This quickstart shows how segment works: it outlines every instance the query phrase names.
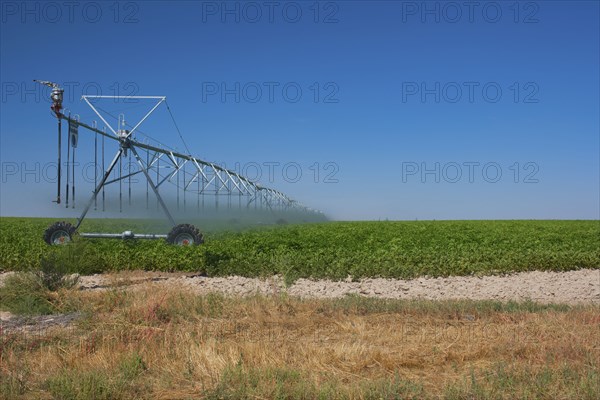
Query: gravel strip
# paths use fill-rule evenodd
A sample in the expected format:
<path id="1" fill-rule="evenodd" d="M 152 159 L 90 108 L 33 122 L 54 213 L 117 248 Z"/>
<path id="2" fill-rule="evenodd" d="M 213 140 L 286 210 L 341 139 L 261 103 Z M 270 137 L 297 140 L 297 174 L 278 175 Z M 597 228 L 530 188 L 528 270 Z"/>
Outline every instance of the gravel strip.
<path id="1" fill-rule="evenodd" d="M 307 298 L 337 298 L 352 294 L 379 298 L 402 299 L 425 299 L 438 300 L 457 299 L 515 301 L 531 300 L 542 303 L 564 303 L 568 304 L 587 303 L 600 304 L 600 269 L 583 269 L 566 272 L 544 272 L 536 271 L 494 276 L 433 278 L 425 277 L 409 280 L 369 278 L 354 282 L 349 279 L 342 281 L 299 279 L 291 286 L 286 288 L 283 279 L 276 276 L 268 279 L 250 278 L 237 276 L 223 277 L 207 277 L 195 274 L 147 272 L 141 271 L 83 276 L 79 277 L 79 289 L 84 290 L 103 290 L 122 287 L 134 288 L 144 284 L 164 285 L 189 289 L 200 294 L 215 292 L 233 295 L 270 294 L 286 293 L 292 296 Z M 11 273 L 0 273 L 0 285 Z"/>
<path id="2" fill-rule="evenodd" d="M 81 289 L 100 289 L 118 285 L 135 285 L 150 281 L 157 285 L 165 285 L 190 289 L 198 293 L 219 292 L 234 295 L 248 295 L 256 293 L 269 294 L 287 293 L 292 296 L 307 298 L 337 298 L 352 294 L 381 298 L 400 299 L 426 299 L 437 300 L 460 299 L 510 301 L 519 301 L 530 300 L 542 303 L 564 303 L 568 304 L 587 303 L 600 303 L 600 269 L 584 269 L 567 272 L 543 272 L 537 271 L 495 276 L 431 278 L 426 277 L 408 280 L 369 278 L 354 282 L 349 280 L 341 281 L 300 279 L 286 289 L 282 277 L 274 277 L 267 279 L 249 278 L 237 276 L 212 278 L 196 275 L 152 273 L 138 273 L 133 276 L 120 278 L 116 276 L 109 278 L 103 275 L 85 276 L 80 277 Z"/>

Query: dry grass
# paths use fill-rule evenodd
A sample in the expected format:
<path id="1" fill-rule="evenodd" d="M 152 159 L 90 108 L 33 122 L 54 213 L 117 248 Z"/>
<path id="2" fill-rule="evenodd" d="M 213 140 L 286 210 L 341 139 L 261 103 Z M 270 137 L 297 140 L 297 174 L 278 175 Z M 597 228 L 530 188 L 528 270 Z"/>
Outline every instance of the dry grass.
<path id="1" fill-rule="evenodd" d="M 215 295 L 199 296 L 182 291 L 146 284 L 136 291 L 70 292 L 68 302 L 89 316 L 74 326 L 35 334 L 7 333 L 0 335 L 0 396 L 7 398 L 53 398 L 76 399 L 151 398 L 174 399 L 199 398 L 534 398 L 562 399 L 599 397 L 600 309 L 596 306 L 542 306 L 530 303 L 391 301 L 353 297 L 337 300 L 302 300 L 285 297 L 260 297 L 238 298 Z"/>

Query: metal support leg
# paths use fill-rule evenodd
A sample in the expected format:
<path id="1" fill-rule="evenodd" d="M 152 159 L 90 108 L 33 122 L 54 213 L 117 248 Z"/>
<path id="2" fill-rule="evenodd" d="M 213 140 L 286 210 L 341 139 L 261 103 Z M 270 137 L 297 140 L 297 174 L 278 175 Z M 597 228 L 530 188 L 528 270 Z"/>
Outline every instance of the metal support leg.
<path id="1" fill-rule="evenodd" d="M 104 159 L 105 153 L 105 142 L 104 140 L 105 136 L 103 134 L 102 139 L 102 173 L 104 176 L 105 170 L 105 157 Z M 102 190 L 102 210 L 104 213 L 105 209 L 105 190 L 103 185 Z"/>
<path id="2" fill-rule="evenodd" d="M 162 199 L 157 188 L 151 179 L 146 168 L 144 166 L 142 161 L 133 145 L 129 148 L 134 155 L 138 164 L 142 170 L 148 182 L 155 194 L 164 212 L 172 225 L 174 226 L 176 225 L 175 221 L 169 212 L 168 209 Z"/>
<path id="3" fill-rule="evenodd" d="M 123 152 L 123 148 L 119 148 L 119 149 L 116 155 L 106 171 L 102 179 L 98 185 L 95 189 L 92 196 L 79 218 L 75 227 L 75 229 L 78 229 L 90 208 L 94 202 L 98 193 L 99 193 L 104 184 L 108 178 L 114 167 L 120 159 Z"/>
<path id="4" fill-rule="evenodd" d="M 149 185 L 147 181 L 146 183 L 146 208 L 148 211 L 149 207 Z M 146 152 L 146 164 L 147 166 L 150 165 L 149 156 L 150 153 L 148 149 Z"/>
<path id="5" fill-rule="evenodd" d="M 94 134 L 94 185 L 97 186 L 97 166 L 98 162 L 97 158 L 98 154 L 98 135 L 95 131 Z M 94 201 L 94 210 L 97 210 L 97 198 L 95 198 Z"/>

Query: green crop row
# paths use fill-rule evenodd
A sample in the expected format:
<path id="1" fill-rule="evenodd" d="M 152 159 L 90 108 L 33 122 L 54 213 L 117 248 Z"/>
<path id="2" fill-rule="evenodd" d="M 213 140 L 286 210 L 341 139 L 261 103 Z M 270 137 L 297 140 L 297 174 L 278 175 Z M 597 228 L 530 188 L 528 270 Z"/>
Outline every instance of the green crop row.
<path id="1" fill-rule="evenodd" d="M 84 273 L 136 269 L 170 271 L 195 271 L 212 276 L 239 275 L 252 277 L 279 274 L 291 280 L 301 277 L 336 279 L 370 277 L 411 278 L 424 275 L 435 276 L 483 274 L 536 270 L 562 271 L 583 268 L 600 268 L 600 225 L 598 221 L 427 221 L 393 222 L 337 222 L 259 227 L 241 231 L 210 231 L 205 234 L 206 241 L 202 246 L 185 248 L 168 245 L 163 241 L 136 241 L 80 239 L 66 246 L 50 247 L 43 242 L 42 233 L 52 220 L 29 218 L 0 218 L 0 270 L 19 270 L 39 268 L 42 258 L 58 257 L 72 264 L 74 270 Z M 110 220 L 88 220 L 84 228 L 108 232 L 121 232 L 114 227 L 131 227 L 136 231 L 152 231 L 153 223 L 140 221 Z"/>

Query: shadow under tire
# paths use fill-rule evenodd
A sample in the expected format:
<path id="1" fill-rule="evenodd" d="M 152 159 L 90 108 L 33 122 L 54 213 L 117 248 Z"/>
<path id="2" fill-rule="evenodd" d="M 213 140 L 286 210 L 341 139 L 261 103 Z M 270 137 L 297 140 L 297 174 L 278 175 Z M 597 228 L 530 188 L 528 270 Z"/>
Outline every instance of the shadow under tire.
<path id="1" fill-rule="evenodd" d="M 168 234 L 166 240 L 170 244 L 181 246 L 199 245 L 204 242 L 202 233 L 193 225 L 189 224 L 181 224 L 172 228 L 172 229 Z"/>
<path id="2" fill-rule="evenodd" d="M 71 224 L 65 221 L 61 221 L 53 224 L 45 230 L 43 238 L 45 242 L 49 245 L 62 245 L 67 243 L 71 241 L 75 233 L 75 227 Z"/>

